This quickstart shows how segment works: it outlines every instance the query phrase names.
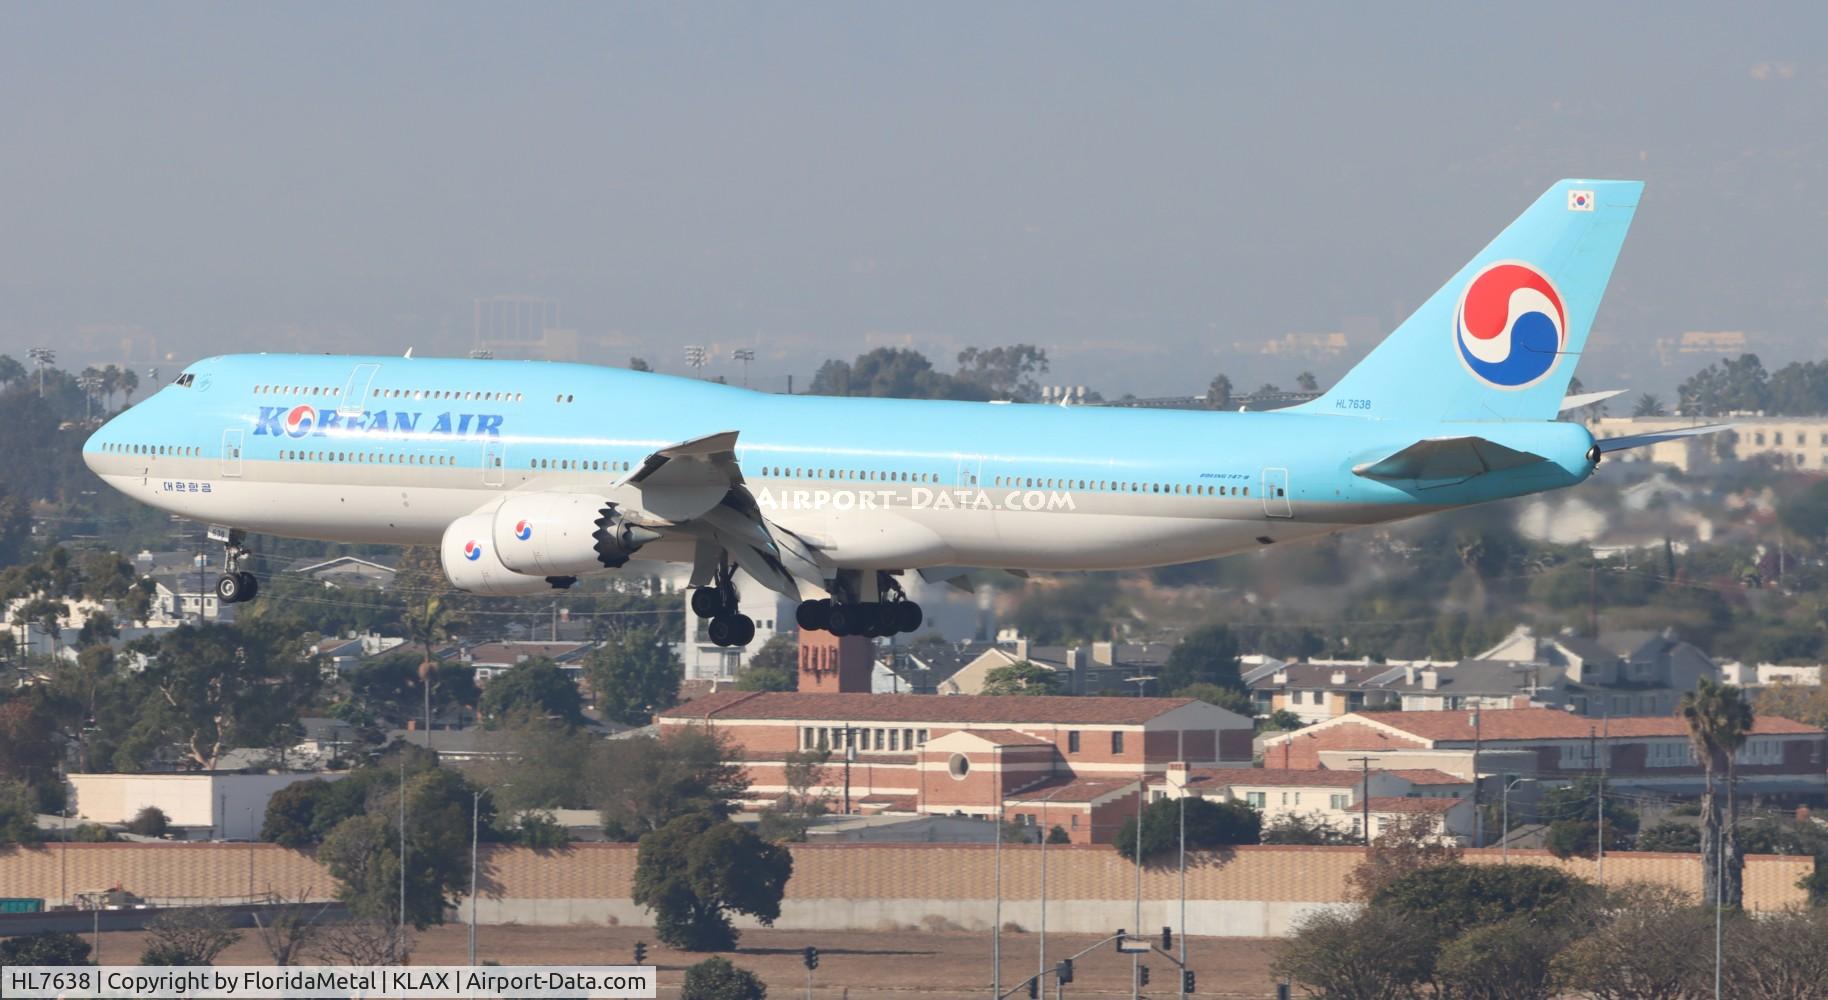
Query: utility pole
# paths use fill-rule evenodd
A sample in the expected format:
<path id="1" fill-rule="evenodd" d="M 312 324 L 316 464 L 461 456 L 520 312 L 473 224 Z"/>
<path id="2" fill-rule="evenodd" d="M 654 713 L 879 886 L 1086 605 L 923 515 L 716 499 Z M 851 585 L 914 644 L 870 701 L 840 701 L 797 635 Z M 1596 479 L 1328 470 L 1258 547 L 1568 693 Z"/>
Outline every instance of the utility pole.
<path id="1" fill-rule="evenodd" d="M 1606 758 L 1609 754 L 1609 710 L 1602 718 L 1603 736 L 1596 748 L 1596 760 L 1599 776 L 1596 791 L 1596 812 L 1597 850 L 1596 879 L 1603 888 L 1605 883 L 1604 876 L 1605 845 L 1607 832 L 1604 805 L 1605 786 L 1607 774 L 1607 762 Z"/>
<path id="2" fill-rule="evenodd" d="M 402 747 L 400 756 L 398 857 L 399 863 L 399 919 L 398 930 L 400 941 L 404 941 L 404 931 L 406 919 L 406 832 L 405 828 L 406 806 L 406 749 Z M 396 945 L 396 954 L 394 958 L 398 958 Z"/>
<path id="3" fill-rule="evenodd" d="M 732 352 L 732 359 L 742 362 L 743 366 L 743 387 L 748 388 L 749 363 L 755 360 L 756 354 L 754 350 L 740 347 Z"/>
<path id="4" fill-rule="evenodd" d="M 1483 828 L 1480 762 L 1482 742 L 1481 709 L 1476 702 L 1471 719 L 1474 732 L 1474 744 L 1472 760 L 1472 793 L 1475 823 L 1475 830 L 1474 845 L 1483 847 Z"/>
<path id="5" fill-rule="evenodd" d="M 1370 798 L 1369 777 L 1369 766 L 1373 758 L 1367 755 L 1349 759 L 1349 762 L 1361 763 L 1362 782 L 1360 793 L 1364 845 L 1369 849 L 1372 841 L 1371 832 L 1369 802 Z"/>

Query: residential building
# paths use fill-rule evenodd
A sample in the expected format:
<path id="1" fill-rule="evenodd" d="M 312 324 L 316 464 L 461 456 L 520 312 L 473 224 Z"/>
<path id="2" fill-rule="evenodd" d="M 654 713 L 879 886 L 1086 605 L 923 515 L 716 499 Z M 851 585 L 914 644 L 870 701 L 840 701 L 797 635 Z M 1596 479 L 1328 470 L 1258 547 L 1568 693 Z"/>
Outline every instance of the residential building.
<path id="1" fill-rule="evenodd" d="M 248 774 L 216 772 L 184 773 L 74 773 L 67 776 L 76 793 L 76 821 L 121 825 L 133 819 L 144 807 L 156 807 L 162 811 L 181 839 L 256 840 L 265 817 L 268 800 L 279 790 L 302 780 L 339 780 L 343 773 Z"/>
<path id="2" fill-rule="evenodd" d="M 1254 657 L 1257 662 L 1246 664 L 1241 677 L 1251 693 L 1258 715 L 1263 716 L 1286 710 L 1308 724 L 1351 712 L 1397 706 L 1400 697 L 1387 686 L 1404 674 L 1400 662 L 1374 663 L 1367 659 L 1286 661 L 1265 657 Z"/>
<path id="3" fill-rule="evenodd" d="M 1828 470 L 1828 417 L 1767 416 L 1760 414 L 1734 414 L 1729 418 L 1673 417 L 1603 417 L 1589 424 L 1594 436 L 1601 439 L 1650 433 L 1712 423 L 1731 422 L 1732 434 L 1726 453 L 1739 460 L 1762 458 L 1792 469 L 1816 471 Z M 1645 461 L 1673 466 L 1686 473 L 1720 465 L 1723 445 L 1720 435 L 1704 435 L 1667 441 L 1643 448 L 1618 453 L 1614 458 L 1625 461 Z"/>
<path id="4" fill-rule="evenodd" d="M 1124 795 L 1136 795 L 1143 781 L 1181 760 L 1207 767 L 1248 765 L 1252 721 L 1224 709 L 1186 698 L 1023 696 L 932 696 L 837 693 L 721 691 L 658 713 L 661 733 L 687 726 L 704 726 L 729 739 L 748 779 L 753 805 L 765 804 L 787 791 L 787 755 L 823 751 L 830 755 L 813 788 L 840 811 L 995 816 L 1021 797 L 1083 780 L 1127 784 L 1128 793 L 1103 785 L 1082 785 L 1086 814 Z M 1103 838 L 1109 833 L 1089 820 L 1075 839 Z"/>
<path id="5" fill-rule="evenodd" d="M 572 676 L 574 683 L 581 676 L 585 658 L 594 647 L 593 643 L 569 641 L 501 641 L 441 649 L 436 654 L 441 661 L 469 666 L 474 670 L 476 684 L 481 687 L 493 677 L 525 661 L 541 658 L 549 659 Z"/>
<path id="6" fill-rule="evenodd" d="M 1134 692 L 1134 683 L 1129 678 L 1158 674 L 1174 645 L 1170 643 L 1095 642 L 1076 646 L 1050 646 L 1031 643 L 1028 639 L 1017 638 L 985 648 L 978 656 L 936 685 L 939 694 L 980 694 L 992 670 L 1025 661 L 1053 672 L 1059 677 L 1059 691 L 1068 694 L 1105 694 Z"/>
<path id="7" fill-rule="evenodd" d="M 1263 740 L 1265 764 L 1283 769 L 1350 769 L 1369 756 L 1373 768 L 1428 768 L 1463 777 L 1512 774 L 1555 785 L 1604 772 L 1612 785 L 1688 795 L 1702 790 L 1704 774 L 1690 746 L 1686 724 L 1677 716 L 1589 718 L 1556 709 L 1526 708 L 1503 710 L 1356 713 Z M 1738 756 L 1736 771 L 1741 790 L 1779 794 L 1810 794 L 1828 790 L 1828 750 L 1823 729 L 1772 716 L 1760 716 Z"/>
<path id="8" fill-rule="evenodd" d="M 1439 817 L 1441 838 L 1469 844 L 1475 832 L 1470 780 L 1433 769 L 1402 769 L 1396 770 L 1247 768 L 1243 769 L 1193 769 L 1173 765 L 1162 777 L 1151 782 L 1150 793 L 1153 800 L 1189 795 L 1214 801 L 1246 804 L 1260 813 L 1266 826 L 1287 819 L 1299 819 L 1354 837 L 1362 837 L 1368 812 L 1372 838 L 1381 834 L 1389 824 L 1421 811 Z"/>
<path id="9" fill-rule="evenodd" d="M 392 561 L 344 555 L 328 560 L 293 566 L 287 572 L 309 577 L 331 589 L 386 589 L 392 585 L 396 572 Z"/>
<path id="10" fill-rule="evenodd" d="M 1763 663 L 1748 664 L 1735 661 L 1721 665 L 1722 680 L 1741 687 L 1765 687 L 1781 684 L 1792 684 L 1804 686 L 1819 687 L 1823 681 L 1823 666 L 1819 664 L 1796 665 Z"/>

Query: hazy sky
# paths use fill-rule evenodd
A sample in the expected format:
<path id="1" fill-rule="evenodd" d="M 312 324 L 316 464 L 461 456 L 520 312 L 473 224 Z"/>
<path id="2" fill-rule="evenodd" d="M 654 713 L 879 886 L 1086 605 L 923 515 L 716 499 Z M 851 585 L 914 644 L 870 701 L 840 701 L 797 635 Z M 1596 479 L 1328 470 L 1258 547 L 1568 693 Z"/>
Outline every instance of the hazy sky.
<path id="1" fill-rule="evenodd" d="M 94 342 L 96 328 L 139 327 L 179 361 L 224 349 L 467 351 L 473 296 L 523 292 L 556 297 L 594 356 L 619 362 L 634 352 L 677 370 L 684 343 L 757 349 L 756 373 L 808 373 L 820 358 L 905 343 L 947 358 L 960 345 L 1031 341 L 1049 348 L 1059 380 L 1145 394 L 1200 391 L 1216 369 L 1289 382 L 1302 363 L 1237 356 L 1232 345 L 1298 332 L 1388 330 L 1555 178 L 1636 176 L 1650 183 L 1581 373 L 1589 385 L 1652 385 L 1670 377 L 1642 366 L 1655 340 L 1688 330 L 1747 329 L 1768 361 L 1826 356 L 1828 8 L 1820 4 L 1254 5 L 910 5 L 8 4 L 0 7 L 0 348 Z M 1347 359 L 1314 366 L 1329 378 Z"/>

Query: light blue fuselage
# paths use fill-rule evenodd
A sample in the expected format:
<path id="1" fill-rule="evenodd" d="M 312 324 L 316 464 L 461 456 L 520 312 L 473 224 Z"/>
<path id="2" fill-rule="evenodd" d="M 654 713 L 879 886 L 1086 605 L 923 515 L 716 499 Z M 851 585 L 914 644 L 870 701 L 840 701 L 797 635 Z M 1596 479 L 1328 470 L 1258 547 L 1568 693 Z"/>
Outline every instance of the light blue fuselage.
<path id="1" fill-rule="evenodd" d="M 1445 422 L 1382 418 L 1372 411 L 1243 413 L 772 395 L 691 379 L 576 364 L 356 356 L 238 355 L 207 359 L 97 431 L 85 446 L 85 459 L 108 483 L 154 506 L 207 523 L 295 537 L 411 544 L 437 542 L 453 520 L 527 491 L 609 492 L 648 456 L 678 442 L 734 430 L 743 482 L 769 520 L 802 534 L 839 567 L 895 569 L 943 565 L 1044 569 L 1106 569 L 1192 561 L 1293 538 L 1573 485 L 1592 473 L 1592 436 L 1580 425 L 1547 421 Z M 1419 441 L 1471 435 L 1547 460 L 1452 481 L 1386 481 L 1353 472 Z"/>

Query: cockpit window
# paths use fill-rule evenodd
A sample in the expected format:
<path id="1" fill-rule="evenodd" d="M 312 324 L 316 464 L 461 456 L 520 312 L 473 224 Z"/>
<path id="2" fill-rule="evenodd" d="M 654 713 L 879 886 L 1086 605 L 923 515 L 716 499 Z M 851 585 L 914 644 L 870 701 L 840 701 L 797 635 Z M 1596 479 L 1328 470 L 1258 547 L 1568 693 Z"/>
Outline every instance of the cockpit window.
<path id="1" fill-rule="evenodd" d="M 179 375 L 174 381 L 174 385 L 182 387 L 190 387 L 195 379 L 195 374 L 187 372 Z"/>

